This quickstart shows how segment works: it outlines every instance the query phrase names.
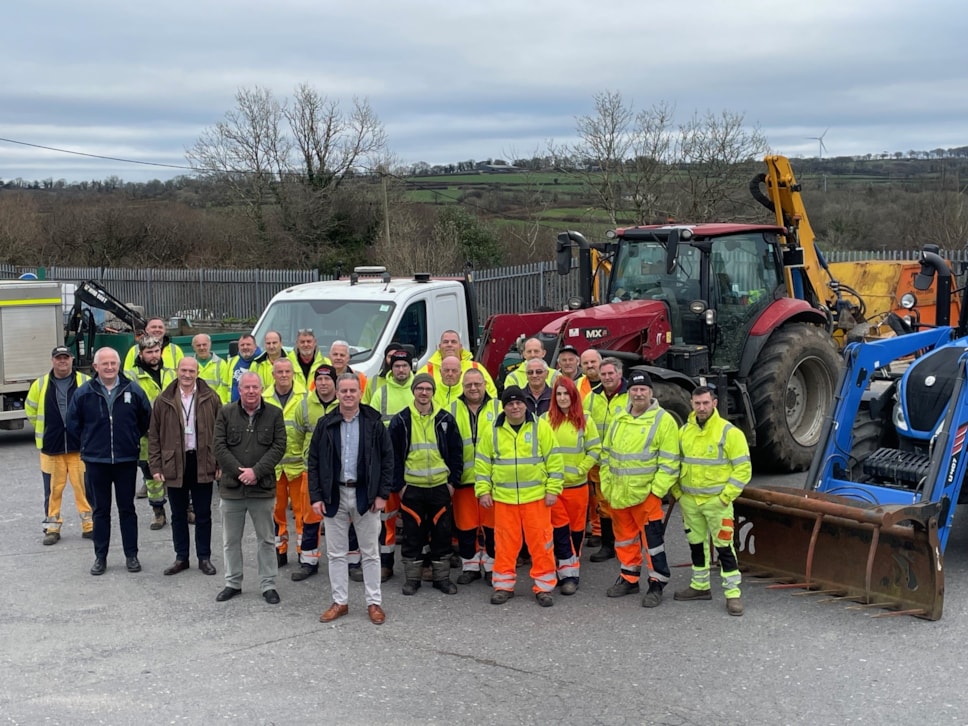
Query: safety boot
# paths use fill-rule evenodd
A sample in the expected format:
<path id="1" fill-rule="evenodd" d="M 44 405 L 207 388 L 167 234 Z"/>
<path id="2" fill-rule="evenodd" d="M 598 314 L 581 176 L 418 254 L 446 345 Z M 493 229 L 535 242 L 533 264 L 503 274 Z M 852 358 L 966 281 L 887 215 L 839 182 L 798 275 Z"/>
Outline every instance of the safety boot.
<path id="1" fill-rule="evenodd" d="M 676 591 L 674 594 L 674 600 L 679 601 L 706 600 L 712 600 L 711 593 L 709 590 L 701 590 L 694 588 L 691 585 L 683 590 Z"/>
<path id="2" fill-rule="evenodd" d="M 156 506 L 152 505 L 153 515 L 153 519 L 149 526 L 150 530 L 158 530 L 164 527 L 167 522 L 165 511 L 163 506 Z"/>
<path id="3" fill-rule="evenodd" d="M 642 607 L 649 608 L 657 607 L 661 604 L 663 595 L 663 588 L 658 582 L 650 581 L 647 593 L 642 597 Z"/>
<path id="4" fill-rule="evenodd" d="M 611 519 L 601 518 L 601 548 L 590 556 L 590 561 L 598 563 L 612 559 L 616 557 L 613 524 Z"/>
<path id="5" fill-rule="evenodd" d="M 726 600 L 726 609 L 729 615 L 734 616 L 742 616 L 744 612 L 744 608 L 740 596 L 735 598 L 730 598 Z"/>
<path id="6" fill-rule="evenodd" d="M 60 533 L 55 531 L 51 531 L 46 533 L 43 541 L 43 545 L 52 545 L 57 543 L 60 539 Z"/>
<path id="7" fill-rule="evenodd" d="M 306 563 L 300 563 L 300 567 L 291 574 L 291 581 L 301 581 L 310 578 L 318 573 L 318 565 L 313 565 Z"/>
<path id="8" fill-rule="evenodd" d="M 576 578 L 565 578 L 560 583 L 560 593 L 565 596 L 569 596 L 574 594 L 578 591 L 579 580 Z"/>
<path id="9" fill-rule="evenodd" d="M 478 570 L 464 570 L 458 577 L 456 583 L 463 585 L 469 584 L 477 580 L 482 579 L 482 573 Z"/>
<path id="10" fill-rule="evenodd" d="M 445 594 L 450 595 L 456 594 L 458 590 L 455 584 L 450 580 L 449 576 L 450 564 L 449 560 L 435 561 L 432 563 L 433 575 L 433 588 L 438 590 Z"/>
<path id="11" fill-rule="evenodd" d="M 348 565 L 348 573 L 351 580 L 355 582 L 364 582 L 364 578 L 361 563 L 355 563 Z"/>
<path id="12" fill-rule="evenodd" d="M 421 564 L 414 560 L 407 560 L 403 560 L 405 581 L 402 588 L 402 595 L 409 596 L 415 595 L 421 586 Z"/>
<path id="13" fill-rule="evenodd" d="M 606 593 L 608 597 L 614 598 L 637 593 L 641 590 L 638 582 L 632 583 L 619 576 L 615 583 L 609 588 Z"/>

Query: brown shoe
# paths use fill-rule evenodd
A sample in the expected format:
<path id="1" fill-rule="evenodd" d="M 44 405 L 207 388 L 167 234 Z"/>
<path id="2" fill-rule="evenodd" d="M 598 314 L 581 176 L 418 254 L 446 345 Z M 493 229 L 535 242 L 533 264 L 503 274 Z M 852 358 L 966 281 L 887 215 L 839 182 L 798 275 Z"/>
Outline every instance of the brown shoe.
<path id="1" fill-rule="evenodd" d="M 726 604 L 726 609 L 729 615 L 734 616 L 743 616 L 744 608 L 740 597 L 727 599 Z"/>
<path id="2" fill-rule="evenodd" d="M 334 602 L 320 617 L 320 622 L 326 623 L 331 622 L 347 614 L 348 612 L 348 604 L 343 604 L 341 605 Z"/>
<path id="3" fill-rule="evenodd" d="M 189 562 L 185 560 L 176 559 L 173 564 L 164 570 L 164 575 L 169 576 L 177 574 L 190 568 Z"/>
<path id="4" fill-rule="evenodd" d="M 386 616 L 380 605 L 372 604 L 368 606 L 368 614 L 372 623 L 376 625 L 381 625 L 385 622 Z"/>

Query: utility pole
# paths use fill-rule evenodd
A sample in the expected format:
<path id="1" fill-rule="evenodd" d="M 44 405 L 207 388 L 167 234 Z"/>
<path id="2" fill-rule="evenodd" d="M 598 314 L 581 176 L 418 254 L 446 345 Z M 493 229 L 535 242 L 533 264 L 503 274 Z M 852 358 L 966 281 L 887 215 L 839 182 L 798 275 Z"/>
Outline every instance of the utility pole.
<path id="1" fill-rule="evenodd" d="M 381 174 L 384 212 L 385 226 L 385 232 L 387 247 L 389 248 L 391 239 L 390 234 L 389 207 L 388 201 L 387 176 L 385 169 L 381 168 Z"/>

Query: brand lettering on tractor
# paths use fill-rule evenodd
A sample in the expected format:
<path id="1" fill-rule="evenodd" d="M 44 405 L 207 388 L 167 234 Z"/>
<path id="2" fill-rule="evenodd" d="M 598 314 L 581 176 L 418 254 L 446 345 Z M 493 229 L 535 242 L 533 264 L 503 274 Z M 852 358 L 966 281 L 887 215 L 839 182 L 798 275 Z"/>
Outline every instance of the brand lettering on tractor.
<path id="1" fill-rule="evenodd" d="M 608 334 L 607 328 L 587 328 L 583 330 L 583 332 L 586 339 L 591 340 L 605 338 Z"/>
<path id="2" fill-rule="evenodd" d="M 959 456 L 952 456 L 949 467 L 949 471 L 947 477 L 946 483 L 951 484 L 954 480 L 955 472 L 958 464 Z"/>

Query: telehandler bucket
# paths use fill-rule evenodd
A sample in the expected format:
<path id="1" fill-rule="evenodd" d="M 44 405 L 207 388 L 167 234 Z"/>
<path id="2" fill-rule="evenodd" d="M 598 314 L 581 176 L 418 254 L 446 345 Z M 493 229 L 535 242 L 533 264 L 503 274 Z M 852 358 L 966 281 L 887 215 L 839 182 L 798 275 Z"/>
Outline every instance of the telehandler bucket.
<path id="1" fill-rule="evenodd" d="M 942 506 L 939 502 L 879 506 L 867 505 L 855 499 L 812 491 L 775 487 L 747 487 L 735 503 L 737 551 L 741 568 L 754 576 L 775 578 L 779 583 L 770 587 L 800 588 L 860 603 L 861 607 L 881 607 L 902 614 L 933 620 L 942 618 L 944 587 L 942 552 L 937 531 Z"/>

